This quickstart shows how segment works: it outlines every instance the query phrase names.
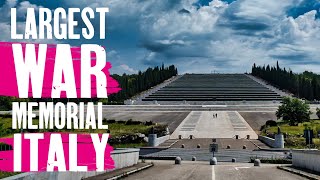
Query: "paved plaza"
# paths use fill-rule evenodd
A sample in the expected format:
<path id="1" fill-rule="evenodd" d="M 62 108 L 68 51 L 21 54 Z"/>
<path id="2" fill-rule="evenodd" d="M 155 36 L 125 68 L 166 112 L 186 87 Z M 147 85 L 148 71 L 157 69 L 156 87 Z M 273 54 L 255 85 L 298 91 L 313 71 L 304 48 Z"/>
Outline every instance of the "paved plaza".
<path id="1" fill-rule="evenodd" d="M 183 138 L 188 138 L 191 134 L 196 138 L 235 138 L 236 135 L 239 135 L 240 138 L 246 138 L 248 134 L 251 139 L 258 139 L 257 135 L 254 131 L 238 112 L 234 111 L 192 111 L 182 122 L 178 127 L 171 135 L 170 139 L 178 139 L 180 134 Z"/>
<path id="2" fill-rule="evenodd" d="M 174 165 L 174 161 L 154 161 L 154 166 L 150 168 L 135 174 L 129 176 L 123 179 L 128 180 L 137 180 L 135 179 L 144 180 L 203 180 L 223 180 L 227 179 L 238 180 L 271 180 L 269 179 L 278 180 L 302 180 L 307 179 L 285 171 L 280 170 L 275 167 L 278 165 L 266 165 L 264 164 L 260 167 L 254 167 L 253 164 L 245 163 L 221 163 L 215 166 L 210 166 L 208 162 L 191 162 L 183 161 L 181 165 Z"/>

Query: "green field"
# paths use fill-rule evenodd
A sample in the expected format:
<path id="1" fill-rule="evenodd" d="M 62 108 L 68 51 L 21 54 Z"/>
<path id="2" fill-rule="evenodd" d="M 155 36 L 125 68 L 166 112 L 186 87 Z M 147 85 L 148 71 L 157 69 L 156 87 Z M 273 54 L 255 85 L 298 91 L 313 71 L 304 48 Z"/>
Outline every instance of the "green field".
<path id="1" fill-rule="evenodd" d="M 153 127 L 157 129 L 163 129 L 166 127 L 163 125 L 146 125 L 142 123 L 140 124 L 127 124 L 127 121 L 119 121 L 121 122 L 117 122 L 108 124 L 109 129 L 111 137 L 113 137 L 125 135 L 130 135 L 138 133 L 146 134 L 147 135 L 151 129 Z M 19 130 L 13 130 L 12 127 L 12 119 L 10 118 L 4 117 L 0 117 L 0 137 L 12 137 L 12 134 L 22 132 Z M 84 130 L 79 130 L 75 129 L 71 130 L 64 129 L 60 130 L 57 129 L 53 130 L 37 130 L 37 132 L 49 132 L 47 131 L 54 132 L 63 132 L 84 133 L 106 133 L 106 130 L 101 130 L 97 129 L 93 130 L 92 129 Z M 38 120 L 33 120 L 34 124 L 38 124 Z"/>
<path id="2" fill-rule="evenodd" d="M 148 134 L 152 126 L 141 125 L 127 125 L 116 123 L 112 123 L 114 124 L 109 124 L 109 128 L 111 136 L 118 136 L 130 134 L 140 133 L 144 134 Z"/>
<path id="3" fill-rule="evenodd" d="M 122 144 L 116 144 L 111 147 L 115 148 L 136 148 L 143 147 L 147 146 L 147 143 L 142 143 L 144 142 L 140 143 L 136 143 Z"/>
<path id="4" fill-rule="evenodd" d="M 294 148 L 301 149 L 306 148 L 305 138 L 303 137 L 304 131 L 306 128 L 311 129 L 313 129 L 314 133 L 315 137 L 316 136 L 318 131 L 320 131 L 320 120 L 312 120 L 314 121 L 297 124 L 299 125 L 297 126 L 290 126 L 287 124 L 280 122 L 278 124 L 280 128 L 282 133 L 289 135 L 286 139 L 285 147 L 288 148 Z M 269 127 L 265 129 L 268 134 L 273 134 L 277 133 L 278 129 L 278 127 Z M 315 147 L 316 148 L 320 148 L 320 139 L 318 138 L 314 138 L 313 140 Z M 262 135 L 266 135 L 265 131 Z"/>
<path id="5" fill-rule="evenodd" d="M 285 123 L 279 122 L 278 124 L 280 128 L 283 133 L 288 133 L 290 135 L 303 135 L 303 132 L 306 127 L 309 128 L 314 129 L 312 130 L 316 131 L 320 130 L 320 120 L 314 120 L 310 122 L 301 123 L 297 126 L 290 126 L 287 124 L 283 124 Z M 268 129 L 267 127 L 267 132 L 276 133 L 278 129 L 277 127 L 269 127 Z"/>
<path id="6" fill-rule="evenodd" d="M 143 137 L 138 139 L 136 138 L 138 133 L 144 134 L 146 138 L 153 127 L 156 133 L 165 131 L 166 125 L 152 124 L 152 122 L 144 123 L 130 120 L 124 121 L 118 121 L 110 120 L 105 124 L 108 124 L 108 130 L 101 130 L 97 129 L 93 130 L 92 129 L 86 130 L 79 130 L 75 129 L 71 130 L 64 129 L 60 130 L 56 129 L 52 130 L 25 130 L 22 132 L 58 132 L 81 133 L 103 133 L 110 132 L 110 138 L 109 140 L 111 145 L 115 148 L 135 148 L 147 146 L 147 143 L 143 139 Z M 12 130 L 12 119 L 7 116 L 0 116 L 0 138 L 12 137 L 14 133 L 20 133 L 22 130 Z M 38 120 L 33 120 L 34 124 L 38 124 Z M 135 137 L 133 141 L 129 139 Z"/>
<path id="7" fill-rule="evenodd" d="M 4 172 L 0 171 L 0 179 L 8 177 L 19 174 L 20 173 L 8 172 Z"/>

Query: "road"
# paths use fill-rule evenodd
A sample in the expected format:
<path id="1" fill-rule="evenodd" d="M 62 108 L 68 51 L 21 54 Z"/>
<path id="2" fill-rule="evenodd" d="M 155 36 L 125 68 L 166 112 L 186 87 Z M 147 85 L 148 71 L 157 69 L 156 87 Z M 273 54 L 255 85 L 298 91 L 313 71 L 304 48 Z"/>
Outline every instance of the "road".
<path id="1" fill-rule="evenodd" d="M 155 161 L 155 166 L 148 169 L 129 176 L 123 179 L 128 180 L 137 180 L 135 179 L 144 180 L 208 180 L 257 180 L 255 179 L 264 180 L 304 180 L 305 178 L 299 176 L 285 171 L 280 170 L 275 167 L 278 165 L 263 165 L 260 167 L 254 167 L 253 164 L 245 163 L 228 163 L 220 164 L 216 166 L 210 166 L 208 162 L 182 162 L 182 165 L 174 165 L 172 161 Z"/>

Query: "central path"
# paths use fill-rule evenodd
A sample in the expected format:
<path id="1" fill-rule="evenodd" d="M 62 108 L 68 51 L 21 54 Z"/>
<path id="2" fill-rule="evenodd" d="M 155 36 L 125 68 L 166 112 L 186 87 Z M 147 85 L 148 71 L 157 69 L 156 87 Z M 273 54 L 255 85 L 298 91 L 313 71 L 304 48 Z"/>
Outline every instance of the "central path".
<path id="1" fill-rule="evenodd" d="M 249 134 L 251 139 L 257 139 L 258 137 L 254 131 L 244 119 L 237 111 L 191 111 L 189 114 L 182 122 L 172 134 L 170 138 L 173 139 L 178 139 L 180 134 L 184 138 L 188 138 L 191 134 L 196 138 L 233 138 L 238 135 L 242 138 L 246 138 Z"/>

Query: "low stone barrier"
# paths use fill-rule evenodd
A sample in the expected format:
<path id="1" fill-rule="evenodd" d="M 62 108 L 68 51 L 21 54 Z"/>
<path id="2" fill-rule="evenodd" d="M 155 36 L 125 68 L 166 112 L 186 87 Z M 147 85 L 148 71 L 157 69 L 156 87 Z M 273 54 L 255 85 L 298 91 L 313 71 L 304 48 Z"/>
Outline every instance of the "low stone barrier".
<path id="1" fill-rule="evenodd" d="M 295 167 L 306 169 L 320 173 L 320 151 L 318 150 L 293 150 L 292 153 L 292 165 Z"/>
<path id="2" fill-rule="evenodd" d="M 169 140 L 170 136 L 170 135 L 163 136 L 158 138 L 157 135 L 158 134 L 149 134 L 148 139 L 148 144 L 150 147 L 154 147 L 158 146 L 168 140 Z"/>
<path id="3" fill-rule="evenodd" d="M 275 146 L 274 145 L 275 139 L 273 139 L 269 137 L 265 136 L 260 136 L 259 134 L 258 139 L 259 140 L 271 147 Z"/>
<path id="4" fill-rule="evenodd" d="M 24 173 L 9 177 L 2 179 L 5 180 L 31 180 L 46 179 L 55 180 L 64 179 L 77 180 L 102 174 L 106 172 L 110 172 L 110 170 L 102 172 L 91 171 L 89 172 L 50 172 L 34 173 L 32 172 L 28 173 Z M 111 171 L 134 165 L 138 163 L 139 155 L 139 149 L 116 149 L 112 152 L 111 153 L 111 157 L 113 158 L 115 165 L 115 169 L 111 170 Z"/>
<path id="5" fill-rule="evenodd" d="M 283 134 L 276 134 L 275 137 L 275 139 L 265 136 L 261 136 L 261 135 L 258 136 L 258 140 L 262 141 L 264 143 L 273 148 L 284 148 L 284 139 Z"/>
<path id="6" fill-rule="evenodd" d="M 115 149 L 111 154 L 111 156 L 114 161 L 116 169 L 120 169 L 126 167 L 132 166 L 138 163 L 139 157 L 139 153 L 140 149 Z"/>

